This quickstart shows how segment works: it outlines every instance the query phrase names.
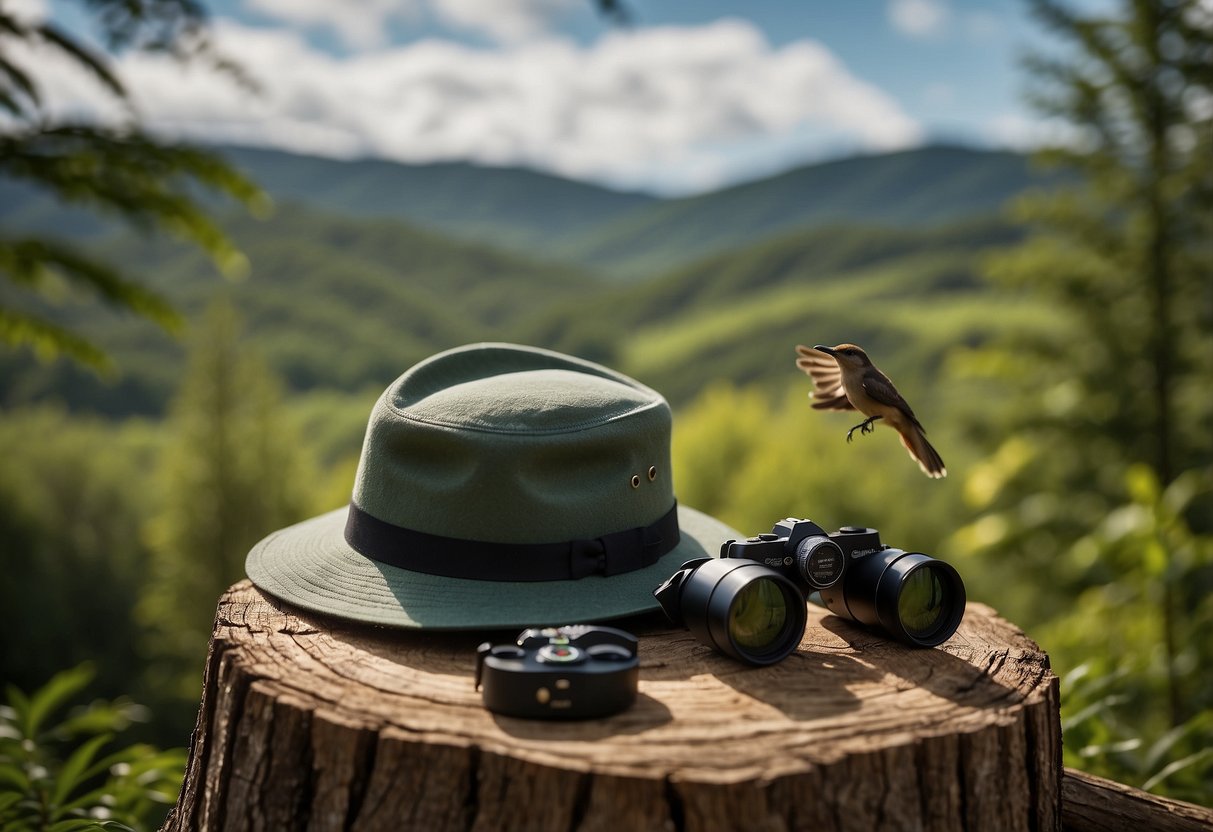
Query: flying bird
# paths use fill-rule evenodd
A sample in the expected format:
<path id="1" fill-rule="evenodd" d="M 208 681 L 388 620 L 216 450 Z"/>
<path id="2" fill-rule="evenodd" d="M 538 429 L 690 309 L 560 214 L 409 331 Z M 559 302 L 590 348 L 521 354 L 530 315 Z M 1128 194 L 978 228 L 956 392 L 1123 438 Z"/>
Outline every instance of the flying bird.
<path id="1" fill-rule="evenodd" d="M 847 432 L 848 443 L 857 429 L 863 434 L 872 432 L 874 421 L 883 420 L 899 433 L 902 443 L 927 476 L 934 478 L 945 477 L 947 472 L 942 458 L 926 438 L 925 430 L 890 379 L 873 364 L 862 348 L 852 344 L 841 344 L 835 347 L 820 345 L 813 347 L 797 346 L 797 366 L 812 378 L 814 383 L 812 408 L 822 410 L 858 410 L 867 419 Z"/>

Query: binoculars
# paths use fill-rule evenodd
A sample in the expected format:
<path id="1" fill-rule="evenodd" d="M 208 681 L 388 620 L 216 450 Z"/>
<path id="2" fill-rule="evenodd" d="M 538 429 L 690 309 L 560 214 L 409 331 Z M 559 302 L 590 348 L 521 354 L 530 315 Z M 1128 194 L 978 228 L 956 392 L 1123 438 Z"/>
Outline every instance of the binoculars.
<path id="1" fill-rule="evenodd" d="M 953 636 L 963 617 L 966 601 L 964 583 L 951 565 L 922 553 L 910 552 L 882 544 L 876 529 L 848 525 L 829 533 L 810 520 L 790 518 L 777 522 L 770 533 L 723 543 L 719 559 L 705 558 L 688 561 L 653 593 L 673 624 L 687 627 L 699 640 L 738 660 L 761 666 L 782 660 L 801 643 L 806 624 L 807 594 L 819 592 L 821 604 L 836 615 L 879 630 L 911 646 L 933 647 Z"/>

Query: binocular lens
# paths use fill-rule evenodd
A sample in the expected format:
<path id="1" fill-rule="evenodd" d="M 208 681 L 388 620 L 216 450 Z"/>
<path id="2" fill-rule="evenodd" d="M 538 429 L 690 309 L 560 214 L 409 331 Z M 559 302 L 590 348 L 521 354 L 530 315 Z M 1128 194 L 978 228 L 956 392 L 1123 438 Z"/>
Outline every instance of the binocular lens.
<path id="1" fill-rule="evenodd" d="M 946 606 L 944 585 L 930 564 L 926 564 L 910 574 L 902 583 L 900 596 L 898 600 L 898 617 L 907 631 L 916 637 L 925 637 L 935 632 L 946 612 Z"/>
<path id="2" fill-rule="evenodd" d="M 879 552 L 854 560 L 841 584 L 821 591 L 822 603 L 835 615 L 884 630 L 890 636 L 911 645 L 931 647 L 941 644 L 953 635 L 962 620 L 966 603 L 965 589 L 959 574 L 948 564 L 920 553 L 914 553 L 887 547 Z"/>
<path id="3" fill-rule="evenodd" d="M 736 659 L 757 665 L 771 664 L 782 660 L 800 644 L 807 622 L 806 601 L 796 585 L 769 567 L 752 560 L 704 558 L 689 562 L 653 593 L 674 624 L 687 627 L 698 640 Z"/>
<path id="4" fill-rule="evenodd" d="M 729 610 L 728 630 L 731 640 L 746 651 L 767 652 L 783 638 L 788 615 L 788 606 L 781 586 L 769 578 L 759 578 L 746 585 L 734 596 L 732 605 Z"/>

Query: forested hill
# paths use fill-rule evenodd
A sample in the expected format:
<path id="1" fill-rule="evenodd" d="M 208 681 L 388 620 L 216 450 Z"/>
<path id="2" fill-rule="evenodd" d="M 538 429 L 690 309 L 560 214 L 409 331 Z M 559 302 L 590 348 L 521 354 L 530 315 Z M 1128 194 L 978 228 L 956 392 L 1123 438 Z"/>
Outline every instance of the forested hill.
<path id="1" fill-rule="evenodd" d="M 897 227 L 925 227 L 994 213 L 1011 197 L 1044 178 L 1032 171 L 1025 157 L 1012 153 L 937 146 L 889 154 L 862 156 L 804 166 L 763 179 L 688 198 L 668 199 L 617 191 L 522 169 L 480 167 L 463 163 L 407 165 L 378 160 L 346 161 L 297 156 L 276 151 L 228 148 L 222 151 L 276 198 L 299 201 L 327 213 L 395 218 L 464 238 L 524 250 L 529 254 L 579 264 L 608 275 L 639 279 L 726 249 L 757 242 L 785 231 L 848 224 Z"/>
<path id="2" fill-rule="evenodd" d="M 521 168 L 486 167 L 466 163 L 404 164 L 377 159 L 343 160 L 295 155 L 279 151 L 247 148 L 220 148 L 220 152 L 277 200 L 302 203 L 329 214 L 396 219 L 463 238 L 522 249 L 600 227 L 629 214 L 634 209 L 656 201 L 651 195 L 622 192 Z"/>
<path id="3" fill-rule="evenodd" d="M 458 238 L 518 251 L 532 258 L 575 263 L 604 275 L 639 280 L 726 249 L 758 242 L 790 230 L 853 224 L 888 227 L 924 227 L 993 214 L 1011 197 L 1050 178 L 1031 169 L 1026 158 L 1016 153 L 936 146 L 887 154 L 862 156 L 800 167 L 766 178 L 687 198 L 661 199 L 647 194 L 623 192 L 521 168 L 495 168 L 462 163 L 412 165 L 380 160 L 343 160 L 297 155 L 275 150 L 223 147 L 217 150 L 260 185 L 279 203 L 298 203 L 325 215 L 399 220 Z M 77 210 L 66 211 L 40 193 L 0 180 L 0 230 L 95 234 L 103 228 L 94 216 Z"/>
<path id="4" fill-rule="evenodd" d="M 900 356 L 947 337 L 978 338 L 1008 316 L 989 301 L 977 276 L 980 253 L 1016 237 L 995 215 L 1005 199 L 1033 181 L 1023 159 L 1012 154 L 936 148 L 820 165 L 691 199 L 659 200 L 527 172 L 454 165 L 406 166 L 383 162 L 337 162 L 268 151 L 226 151 L 277 199 L 277 212 L 266 222 L 231 216 L 225 224 L 252 264 L 247 280 L 227 285 L 197 251 L 133 235 L 101 236 L 26 191 L 20 204 L 0 197 L 0 228 L 67 228 L 103 257 L 173 298 L 192 319 L 221 288 L 232 293 L 248 325 L 250 340 L 293 390 L 381 388 L 411 363 L 439 349 L 478 340 L 513 340 L 561 349 L 612 364 L 656 386 L 678 403 L 717 377 L 743 381 L 770 377 L 777 357 L 799 338 L 897 340 Z M 110 314 L 91 304 L 65 304 L 47 311 L 112 352 L 121 375 L 106 381 L 63 361 L 47 367 L 23 352 L 0 352 L 0 407 L 50 399 L 114 416 L 161 413 L 183 369 L 181 346 L 147 322 Z M 664 264 L 626 281 L 600 270 L 611 262 Z M 871 330 L 871 310 L 884 309 L 883 328 Z"/>
<path id="5" fill-rule="evenodd" d="M 193 248 L 129 235 L 90 246 L 103 259 L 119 265 L 166 295 L 194 321 L 216 293 L 230 294 L 245 321 L 250 341 L 293 390 L 331 389 L 356 390 L 365 385 L 383 386 L 412 363 L 439 349 L 502 336 L 547 303 L 565 301 L 597 290 L 599 283 L 573 267 L 538 262 L 484 245 L 454 239 L 388 219 L 359 219 L 321 214 L 305 206 L 285 204 L 267 221 L 251 222 L 239 217 L 226 223 L 229 234 L 251 263 L 248 277 L 226 282 L 204 256 Z M 112 416 L 161 413 L 183 369 L 182 345 L 153 325 L 90 303 L 74 302 L 42 307 L 41 312 L 67 324 L 111 353 L 119 369 L 116 378 L 99 379 L 90 371 L 64 360 L 42 366 L 25 352 L 0 351 L 0 406 L 49 399 Z"/>
<path id="6" fill-rule="evenodd" d="M 931 147 L 889 154 L 857 157 L 797 168 L 779 175 L 695 197 L 661 201 L 638 207 L 609 225 L 566 240 L 557 250 L 577 262 L 632 279 L 652 274 L 728 248 L 754 242 L 794 229 L 810 229 L 850 224 L 882 227 L 921 228 L 995 214 L 1009 199 L 1034 184 L 1052 180 L 1032 170 L 1027 159 L 1019 154 L 950 147 Z"/>

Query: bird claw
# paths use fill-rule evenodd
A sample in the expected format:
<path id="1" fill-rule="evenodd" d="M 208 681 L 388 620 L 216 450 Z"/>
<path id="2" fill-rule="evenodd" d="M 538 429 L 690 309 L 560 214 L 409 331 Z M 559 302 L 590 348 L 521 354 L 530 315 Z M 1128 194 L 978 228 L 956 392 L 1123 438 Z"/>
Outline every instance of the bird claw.
<path id="1" fill-rule="evenodd" d="M 849 443 L 853 440 L 853 434 L 857 429 L 862 434 L 867 434 L 873 432 L 874 428 L 871 423 L 883 417 L 878 415 L 869 418 L 863 422 L 852 427 L 848 432 L 845 440 Z"/>

